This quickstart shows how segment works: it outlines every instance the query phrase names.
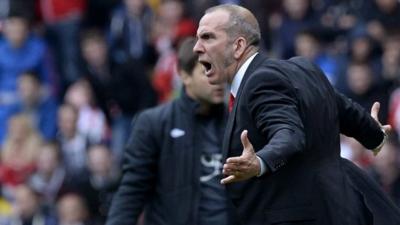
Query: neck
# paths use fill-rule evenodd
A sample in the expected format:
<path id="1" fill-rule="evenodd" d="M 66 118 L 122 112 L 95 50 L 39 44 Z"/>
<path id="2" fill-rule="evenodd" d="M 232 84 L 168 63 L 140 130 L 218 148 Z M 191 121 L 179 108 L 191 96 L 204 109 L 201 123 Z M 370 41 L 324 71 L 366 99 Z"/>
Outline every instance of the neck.
<path id="1" fill-rule="evenodd" d="M 211 105 L 207 103 L 203 102 L 200 102 L 200 105 L 198 109 L 198 113 L 201 115 L 208 115 L 210 113 L 211 109 Z"/>
<path id="2" fill-rule="evenodd" d="M 258 47 L 252 46 L 248 46 L 245 50 L 241 57 L 237 60 L 237 63 L 234 74 L 232 76 L 230 82 L 229 80 L 229 84 L 232 84 L 235 74 L 236 74 L 244 63 L 253 55 L 258 51 Z"/>
<path id="3" fill-rule="evenodd" d="M 257 52 L 258 52 L 258 47 L 253 46 L 249 46 L 244 52 L 244 53 L 241 59 L 240 60 L 240 66 L 244 64 L 248 58 L 249 58 Z"/>
<path id="4" fill-rule="evenodd" d="M 211 104 L 204 101 L 203 101 L 196 96 L 194 95 L 189 91 L 187 91 L 187 95 L 193 100 L 199 103 L 199 105 L 196 111 L 198 113 L 202 115 L 207 115 L 209 112 L 211 108 Z"/>
<path id="5" fill-rule="evenodd" d="M 39 101 L 33 100 L 25 100 L 27 101 L 23 101 L 23 103 L 25 107 L 26 110 L 31 110 L 35 109 L 38 104 Z"/>

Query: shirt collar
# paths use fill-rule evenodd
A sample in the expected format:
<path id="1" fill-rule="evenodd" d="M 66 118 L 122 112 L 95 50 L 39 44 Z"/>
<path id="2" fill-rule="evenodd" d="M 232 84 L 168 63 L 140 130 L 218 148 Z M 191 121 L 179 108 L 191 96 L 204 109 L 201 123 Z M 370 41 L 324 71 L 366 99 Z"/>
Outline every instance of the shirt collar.
<path id="1" fill-rule="evenodd" d="M 257 51 L 255 54 L 254 54 L 245 61 L 245 62 L 239 69 L 235 75 L 230 89 L 230 93 L 236 98 L 237 93 L 243 78 L 247 69 L 254 58 L 258 53 Z"/>

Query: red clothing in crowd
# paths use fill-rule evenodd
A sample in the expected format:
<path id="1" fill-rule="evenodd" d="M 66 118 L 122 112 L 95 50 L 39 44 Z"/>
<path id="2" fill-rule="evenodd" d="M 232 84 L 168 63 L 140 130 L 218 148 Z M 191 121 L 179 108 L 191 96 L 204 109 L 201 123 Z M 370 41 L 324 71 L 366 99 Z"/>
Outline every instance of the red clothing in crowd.
<path id="1" fill-rule="evenodd" d="M 42 19 L 47 23 L 56 23 L 64 20 L 71 17 L 81 17 L 84 13 L 86 8 L 87 0 L 39 0 L 39 7 Z"/>

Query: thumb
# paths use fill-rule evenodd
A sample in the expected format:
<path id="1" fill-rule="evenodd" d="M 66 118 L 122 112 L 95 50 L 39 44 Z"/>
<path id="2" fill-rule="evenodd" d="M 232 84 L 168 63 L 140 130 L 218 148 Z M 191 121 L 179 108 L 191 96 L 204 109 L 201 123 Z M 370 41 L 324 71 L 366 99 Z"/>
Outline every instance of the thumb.
<path id="1" fill-rule="evenodd" d="M 380 108 L 380 104 L 379 102 L 375 102 L 372 107 L 371 110 L 371 115 L 377 122 L 378 120 L 378 115 Z"/>
<path id="2" fill-rule="evenodd" d="M 243 147 L 244 151 L 253 149 L 253 147 L 249 139 L 248 138 L 248 132 L 249 131 L 246 130 L 242 131 L 241 136 L 241 140 Z"/>

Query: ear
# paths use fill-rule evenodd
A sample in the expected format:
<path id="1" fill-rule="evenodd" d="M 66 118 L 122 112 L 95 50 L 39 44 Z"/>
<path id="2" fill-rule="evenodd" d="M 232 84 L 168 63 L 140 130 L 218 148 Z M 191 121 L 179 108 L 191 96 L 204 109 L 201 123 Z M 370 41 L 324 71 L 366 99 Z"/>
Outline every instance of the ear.
<path id="1" fill-rule="evenodd" d="M 236 39 L 234 43 L 234 57 L 235 59 L 239 59 L 243 54 L 246 48 L 247 44 L 247 42 L 245 38 L 241 37 L 240 37 Z"/>
<path id="2" fill-rule="evenodd" d="M 179 74 L 184 85 L 187 86 L 190 82 L 191 81 L 191 77 L 188 73 L 183 70 L 179 70 Z"/>

